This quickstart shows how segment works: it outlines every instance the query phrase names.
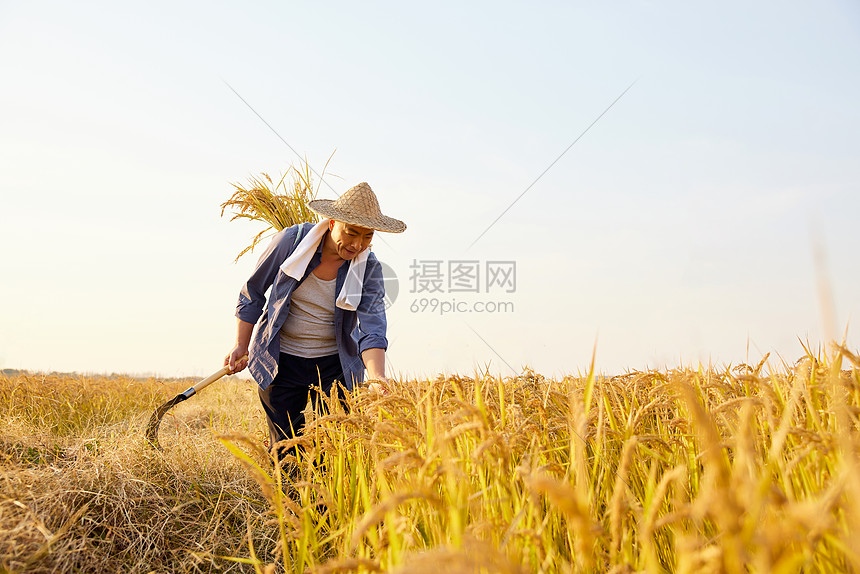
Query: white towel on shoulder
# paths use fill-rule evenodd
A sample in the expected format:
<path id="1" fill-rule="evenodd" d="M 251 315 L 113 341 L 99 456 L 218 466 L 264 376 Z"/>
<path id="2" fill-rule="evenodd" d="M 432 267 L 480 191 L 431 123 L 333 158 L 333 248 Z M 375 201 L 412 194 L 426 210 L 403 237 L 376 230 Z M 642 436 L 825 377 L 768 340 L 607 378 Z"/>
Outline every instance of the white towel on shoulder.
<path id="1" fill-rule="evenodd" d="M 350 311 L 355 311 L 361 301 L 366 264 L 370 251 L 369 247 L 351 259 L 344 283 L 336 300 L 336 305 L 341 308 Z"/>
<path id="2" fill-rule="evenodd" d="M 282 264 L 280 268 L 285 274 L 298 280 L 302 278 L 319 244 L 329 227 L 329 219 L 323 219 L 312 228 L 302 239 L 294 251 Z M 344 310 L 355 311 L 360 303 L 362 293 L 363 281 L 367 259 L 371 250 L 366 249 L 351 260 L 345 281 L 336 300 L 336 305 Z"/>

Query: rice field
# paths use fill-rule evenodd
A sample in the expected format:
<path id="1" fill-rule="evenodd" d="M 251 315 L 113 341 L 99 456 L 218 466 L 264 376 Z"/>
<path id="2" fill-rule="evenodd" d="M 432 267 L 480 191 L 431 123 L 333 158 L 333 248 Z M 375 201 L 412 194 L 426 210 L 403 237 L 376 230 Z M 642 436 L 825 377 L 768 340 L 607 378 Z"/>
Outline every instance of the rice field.
<path id="1" fill-rule="evenodd" d="M 327 413 L 311 414 L 304 436 L 294 441 L 294 453 L 276 467 L 270 457 L 254 383 L 238 378 L 224 379 L 167 413 L 158 435 L 164 451 L 149 449 L 142 436 L 153 409 L 187 387 L 189 382 L 21 373 L 0 378 L 0 572 L 446 572 L 846 572 L 860 567 L 860 428 L 860 361 L 842 346 L 828 354 L 808 353 L 792 365 L 765 357 L 758 364 L 547 379 L 533 371 L 512 379 L 481 374 L 395 381 L 385 396 L 359 390 L 347 398 L 346 410 L 334 400 Z"/>

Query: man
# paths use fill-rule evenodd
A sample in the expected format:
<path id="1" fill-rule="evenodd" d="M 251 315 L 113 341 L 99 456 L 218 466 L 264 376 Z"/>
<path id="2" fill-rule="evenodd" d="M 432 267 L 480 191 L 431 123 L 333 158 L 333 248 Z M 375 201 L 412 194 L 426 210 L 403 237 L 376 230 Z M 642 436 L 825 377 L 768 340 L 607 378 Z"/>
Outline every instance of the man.
<path id="1" fill-rule="evenodd" d="M 401 232 L 407 228 L 403 222 L 383 215 L 374 192 L 367 183 L 360 183 L 335 200 L 313 200 L 307 206 L 324 219 L 320 222 L 295 225 L 276 234 L 240 293 L 236 314 L 238 321 L 236 344 L 223 362 L 234 373 L 248 367 L 259 388 L 260 399 L 267 416 L 271 444 L 293 437 L 304 423 L 303 411 L 310 396 L 315 407 L 319 398 L 315 385 L 327 394 L 336 380 L 349 391 L 363 382 L 365 367 L 371 380 L 385 381 L 385 352 L 387 348 L 384 288 L 381 265 L 369 248 L 374 231 Z M 271 287 L 267 306 L 265 293 Z"/>

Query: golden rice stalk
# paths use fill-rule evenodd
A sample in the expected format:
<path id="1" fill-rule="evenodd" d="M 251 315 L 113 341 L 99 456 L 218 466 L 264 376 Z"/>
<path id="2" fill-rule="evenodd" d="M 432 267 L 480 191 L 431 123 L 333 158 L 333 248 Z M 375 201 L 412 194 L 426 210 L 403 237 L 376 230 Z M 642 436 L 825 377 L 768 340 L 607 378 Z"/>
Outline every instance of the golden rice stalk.
<path id="1" fill-rule="evenodd" d="M 544 495 L 551 508 L 557 509 L 566 516 L 572 531 L 575 535 L 574 544 L 577 554 L 588 567 L 592 566 L 594 559 L 592 549 L 599 526 L 592 524 L 587 503 L 572 485 L 566 482 L 543 474 L 536 473 L 525 478 L 526 485 L 533 494 Z"/>
<path id="2" fill-rule="evenodd" d="M 462 548 L 446 546 L 412 554 L 407 557 L 404 565 L 392 571 L 396 574 L 437 574 L 441 572 L 448 574 L 472 574 L 480 572 L 489 572 L 499 574 L 525 574 L 526 570 L 523 566 L 513 563 L 505 553 L 489 543 L 469 537 L 465 540 Z"/>
<path id="3" fill-rule="evenodd" d="M 355 572 L 363 570 L 374 572 L 382 571 L 382 569 L 378 562 L 365 558 L 348 558 L 344 559 L 336 558 L 312 570 L 312 574 L 335 574 L 349 572 Z"/>
<path id="4" fill-rule="evenodd" d="M 247 184 L 231 183 L 235 190 L 231 197 L 221 205 L 221 217 L 229 207 L 234 213 L 230 221 L 243 218 L 266 223 L 266 227 L 253 238 L 251 243 L 236 256 L 236 261 L 247 252 L 252 251 L 270 230 L 279 231 L 299 223 L 311 222 L 315 223 L 319 221 L 319 216 L 307 207 L 307 203 L 315 198 L 319 188 L 313 189 L 313 171 L 305 158 L 304 165 L 297 168 L 291 165 L 276 185 L 266 172 L 259 177 L 250 177 Z M 322 172 L 324 174 L 330 160 L 330 156 Z M 287 176 L 291 176 L 291 180 L 287 182 Z"/>
<path id="5" fill-rule="evenodd" d="M 625 442 L 623 448 L 610 503 L 610 523 L 611 545 L 611 555 L 614 561 L 621 546 L 623 521 L 629 505 L 630 488 L 627 482 L 627 474 L 639 441 L 638 436 L 633 436 Z"/>
<path id="6" fill-rule="evenodd" d="M 403 503 L 411 499 L 423 499 L 435 504 L 439 503 L 438 498 L 431 494 L 420 492 L 408 492 L 391 495 L 387 498 L 366 512 L 357 525 L 352 535 L 350 542 L 350 549 L 355 550 L 362 538 L 369 529 L 383 520 L 385 514 L 394 510 Z"/>

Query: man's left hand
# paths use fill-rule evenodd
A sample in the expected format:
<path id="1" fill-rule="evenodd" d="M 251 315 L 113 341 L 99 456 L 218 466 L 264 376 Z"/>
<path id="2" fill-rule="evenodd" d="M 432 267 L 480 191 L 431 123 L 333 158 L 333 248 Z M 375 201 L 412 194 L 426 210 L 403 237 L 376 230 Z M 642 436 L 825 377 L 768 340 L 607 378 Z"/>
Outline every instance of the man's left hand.
<path id="1" fill-rule="evenodd" d="M 383 395 L 387 394 L 389 391 L 387 387 L 388 379 L 384 377 L 375 377 L 368 380 L 368 389 L 373 392 Z"/>

